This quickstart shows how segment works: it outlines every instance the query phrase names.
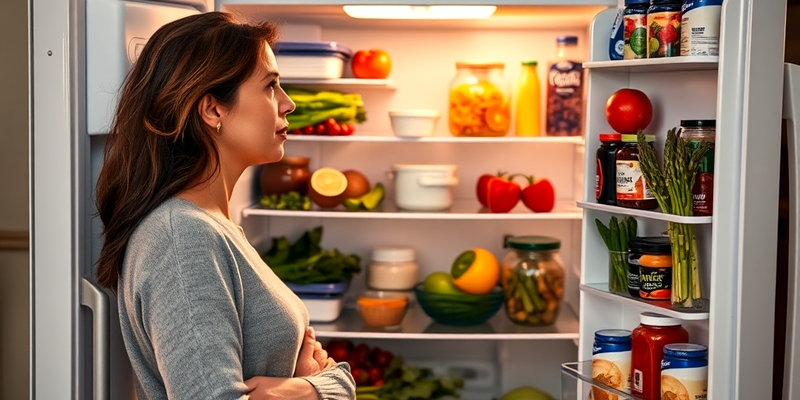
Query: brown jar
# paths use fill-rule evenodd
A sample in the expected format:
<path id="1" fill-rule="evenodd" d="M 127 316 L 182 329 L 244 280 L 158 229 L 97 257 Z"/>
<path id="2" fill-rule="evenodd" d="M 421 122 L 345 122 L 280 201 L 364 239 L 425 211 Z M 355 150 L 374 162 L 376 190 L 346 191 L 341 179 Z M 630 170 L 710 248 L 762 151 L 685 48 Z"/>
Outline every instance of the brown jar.
<path id="1" fill-rule="evenodd" d="M 309 167 L 310 160 L 308 157 L 290 156 L 285 156 L 283 159 L 275 163 L 265 164 L 262 169 L 260 177 L 260 184 L 262 195 L 283 194 L 294 191 L 306 196 L 308 190 L 308 184 L 311 175 Z"/>
<path id="2" fill-rule="evenodd" d="M 652 210 L 658 207 L 657 201 L 648 187 L 644 176 L 641 171 L 639 159 L 639 152 L 637 146 L 637 135 L 633 134 L 624 134 L 620 137 L 624 145 L 616 152 L 616 186 L 617 192 L 616 197 L 618 206 L 647 210 Z M 646 135 L 645 137 L 648 144 L 653 145 L 655 139 L 655 135 Z"/>

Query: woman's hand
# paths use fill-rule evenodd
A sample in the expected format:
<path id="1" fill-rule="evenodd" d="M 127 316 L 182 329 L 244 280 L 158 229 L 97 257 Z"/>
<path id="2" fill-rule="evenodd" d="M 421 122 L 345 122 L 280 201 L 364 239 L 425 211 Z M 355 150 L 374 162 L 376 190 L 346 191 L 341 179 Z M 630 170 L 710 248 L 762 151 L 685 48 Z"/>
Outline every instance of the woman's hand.
<path id="1" fill-rule="evenodd" d="M 265 377 L 257 376 L 244 381 L 247 387 L 250 400 L 267 400 L 282 399 L 305 400 L 319 400 L 319 396 L 315 388 L 309 382 L 304 379 L 296 378 L 283 378 Z"/>
<path id="2" fill-rule="evenodd" d="M 329 357 L 326 351 L 322 347 L 320 342 L 316 341 L 313 328 L 309 327 L 306 332 L 299 354 L 294 375 L 296 377 L 311 376 L 328 369 L 335 365 L 336 361 Z"/>

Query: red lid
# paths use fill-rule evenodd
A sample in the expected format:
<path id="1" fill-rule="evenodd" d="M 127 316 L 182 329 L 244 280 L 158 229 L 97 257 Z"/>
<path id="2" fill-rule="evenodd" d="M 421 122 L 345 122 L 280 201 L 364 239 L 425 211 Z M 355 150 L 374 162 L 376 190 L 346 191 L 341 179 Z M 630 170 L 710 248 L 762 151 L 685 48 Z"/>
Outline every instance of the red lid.
<path id="1" fill-rule="evenodd" d="M 619 133 L 602 133 L 598 135 L 601 142 L 617 141 L 621 141 L 621 134 Z"/>

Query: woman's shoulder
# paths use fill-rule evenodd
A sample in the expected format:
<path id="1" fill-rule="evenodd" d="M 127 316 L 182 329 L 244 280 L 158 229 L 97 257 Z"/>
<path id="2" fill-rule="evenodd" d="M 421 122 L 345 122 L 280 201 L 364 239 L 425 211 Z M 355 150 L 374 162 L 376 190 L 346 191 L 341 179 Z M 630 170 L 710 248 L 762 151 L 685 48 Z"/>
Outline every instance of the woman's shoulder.
<path id="1" fill-rule="evenodd" d="M 150 246 L 159 244 L 166 245 L 187 245 L 192 246 L 194 242 L 208 246 L 210 239 L 221 238 L 226 235 L 226 227 L 202 208 L 187 200 L 172 198 L 162 203 L 147 215 L 139 224 L 131 237 L 131 246 L 143 242 Z"/>

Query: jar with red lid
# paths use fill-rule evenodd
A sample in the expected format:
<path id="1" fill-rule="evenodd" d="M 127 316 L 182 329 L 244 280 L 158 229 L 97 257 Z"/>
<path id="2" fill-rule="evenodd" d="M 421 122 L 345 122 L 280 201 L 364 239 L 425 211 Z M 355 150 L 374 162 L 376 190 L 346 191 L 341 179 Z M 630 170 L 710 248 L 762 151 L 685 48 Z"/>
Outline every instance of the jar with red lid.
<path id="1" fill-rule="evenodd" d="M 682 327 L 679 319 L 650 312 L 643 312 L 640 317 L 640 324 L 632 331 L 631 342 L 631 394 L 646 400 L 660 400 L 660 386 L 661 362 L 663 358 L 663 350 L 665 345 L 676 343 L 686 343 L 689 339 L 688 331 Z"/>
<path id="2" fill-rule="evenodd" d="M 621 138 L 623 145 L 616 154 L 616 204 L 623 207 L 647 210 L 655 209 L 659 206 L 655 197 L 647 186 L 646 180 L 641 170 L 638 151 L 636 134 L 622 134 Z M 645 135 L 646 142 L 652 146 L 655 140 L 655 135 Z"/>
<path id="3" fill-rule="evenodd" d="M 601 133 L 599 137 L 601 144 L 598 148 L 596 154 L 596 168 L 595 191 L 597 202 L 601 204 L 616 205 L 616 153 L 622 147 L 621 134 L 617 133 Z"/>

